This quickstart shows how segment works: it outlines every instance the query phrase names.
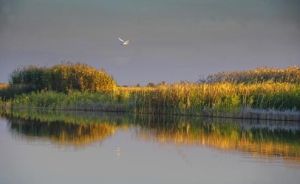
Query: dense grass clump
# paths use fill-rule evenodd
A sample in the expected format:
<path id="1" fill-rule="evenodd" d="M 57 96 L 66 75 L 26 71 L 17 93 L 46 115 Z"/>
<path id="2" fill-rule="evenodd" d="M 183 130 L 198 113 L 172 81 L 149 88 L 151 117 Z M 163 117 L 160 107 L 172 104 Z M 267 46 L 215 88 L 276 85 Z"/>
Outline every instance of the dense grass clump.
<path id="1" fill-rule="evenodd" d="M 107 73 L 103 70 L 98 70 L 92 67 L 85 64 L 76 64 L 68 63 L 66 64 L 62 64 L 56 65 L 52 67 L 43 67 L 31 66 L 16 70 L 11 74 L 10 81 L 10 86 L 13 87 L 17 86 L 25 92 L 29 90 L 33 91 L 50 90 L 61 92 L 66 92 L 74 90 L 83 91 L 90 91 L 94 92 L 99 91 L 108 91 L 113 90 L 116 84 L 112 77 Z"/>
<path id="2" fill-rule="evenodd" d="M 279 68 L 271 68 L 265 67 L 259 68 L 252 70 L 241 71 L 231 72 L 222 72 L 214 74 L 209 75 L 206 79 L 202 80 L 199 81 L 201 82 L 212 83 L 224 82 L 237 83 L 252 83 L 273 82 L 284 82 L 300 84 L 300 67 L 296 66 L 292 67 L 289 67 L 281 69 Z"/>

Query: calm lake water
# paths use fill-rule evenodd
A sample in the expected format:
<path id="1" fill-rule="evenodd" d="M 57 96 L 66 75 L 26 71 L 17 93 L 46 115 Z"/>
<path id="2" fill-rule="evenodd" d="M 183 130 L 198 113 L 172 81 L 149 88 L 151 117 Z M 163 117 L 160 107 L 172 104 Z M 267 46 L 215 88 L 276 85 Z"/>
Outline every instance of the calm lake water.
<path id="1" fill-rule="evenodd" d="M 0 184 L 41 184 L 74 183 L 137 184 L 177 184 L 217 183 L 246 184 L 263 183 L 282 184 L 300 184 L 300 122 L 268 122 L 246 121 L 227 119 L 211 119 L 180 117 L 158 117 L 92 113 L 45 113 L 22 112 L 7 116 L 1 116 L 0 121 Z"/>

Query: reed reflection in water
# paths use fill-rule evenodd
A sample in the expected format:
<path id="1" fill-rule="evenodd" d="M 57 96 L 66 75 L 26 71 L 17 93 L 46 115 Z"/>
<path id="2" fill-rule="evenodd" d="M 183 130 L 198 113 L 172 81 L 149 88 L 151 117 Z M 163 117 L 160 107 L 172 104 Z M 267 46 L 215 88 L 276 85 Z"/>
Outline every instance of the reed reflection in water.
<path id="1" fill-rule="evenodd" d="M 163 144 L 189 145 L 210 147 L 226 151 L 237 151 L 249 153 L 254 156 L 274 158 L 280 158 L 298 163 L 300 163 L 300 127 L 298 123 L 286 122 L 268 122 L 246 121 L 227 119 L 209 119 L 173 116 L 172 117 L 162 116 L 138 116 L 119 114 L 72 113 L 52 112 L 47 112 L 22 111 L 6 114 L 10 122 L 10 129 L 19 135 L 22 135 L 30 139 L 34 137 L 39 138 L 48 138 L 55 144 L 78 147 L 90 144 L 96 142 L 100 142 L 115 134 L 119 130 L 132 130 L 136 138 L 141 140 L 157 142 Z"/>

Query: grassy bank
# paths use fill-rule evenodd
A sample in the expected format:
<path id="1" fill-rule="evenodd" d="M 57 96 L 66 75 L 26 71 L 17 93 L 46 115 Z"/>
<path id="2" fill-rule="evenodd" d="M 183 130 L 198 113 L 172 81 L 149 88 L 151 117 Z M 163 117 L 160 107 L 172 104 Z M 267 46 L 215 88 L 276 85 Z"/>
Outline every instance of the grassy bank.
<path id="1" fill-rule="evenodd" d="M 241 112 L 246 113 L 260 112 L 257 110 L 265 110 L 261 112 L 267 112 L 288 111 L 299 116 L 300 106 L 300 85 L 288 83 L 271 83 L 249 84 L 213 83 L 215 84 L 184 84 L 164 85 L 152 87 L 118 87 L 115 91 L 110 93 L 92 92 L 69 92 L 69 94 L 50 91 L 26 94 L 21 95 L 10 101 L 13 108 L 36 108 L 58 110 L 72 110 L 103 111 L 131 112 L 138 113 L 185 115 L 209 115 L 207 116 L 232 114 L 236 116 Z M 266 116 L 265 119 L 271 119 Z"/>

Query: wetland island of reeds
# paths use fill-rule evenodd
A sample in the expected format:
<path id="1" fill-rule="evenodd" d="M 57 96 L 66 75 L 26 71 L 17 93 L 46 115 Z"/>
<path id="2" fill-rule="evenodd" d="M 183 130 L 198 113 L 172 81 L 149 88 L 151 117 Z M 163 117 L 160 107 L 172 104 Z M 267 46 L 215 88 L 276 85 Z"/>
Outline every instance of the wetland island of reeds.
<path id="1" fill-rule="evenodd" d="M 252 119 L 294 120 L 300 120 L 300 68 L 296 66 L 284 68 L 270 68 L 264 67 L 245 71 L 223 72 L 210 75 L 196 82 L 182 82 L 169 84 L 164 82 L 157 84 L 150 83 L 145 86 L 119 86 L 112 77 L 104 69 L 98 70 L 88 65 L 77 63 L 67 63 L 48 67 L 30 66 L 18 69 L 11 73 L 9 84 L 0 84 L 0 94 L 1 100 L 0 104 L 2 111 L 13 111 L 19 109 L 33 109 L 50 110 L 73 111 L 101 111 L 124 112 L 139 114 L 172 115 L 224 117 Z"/>

